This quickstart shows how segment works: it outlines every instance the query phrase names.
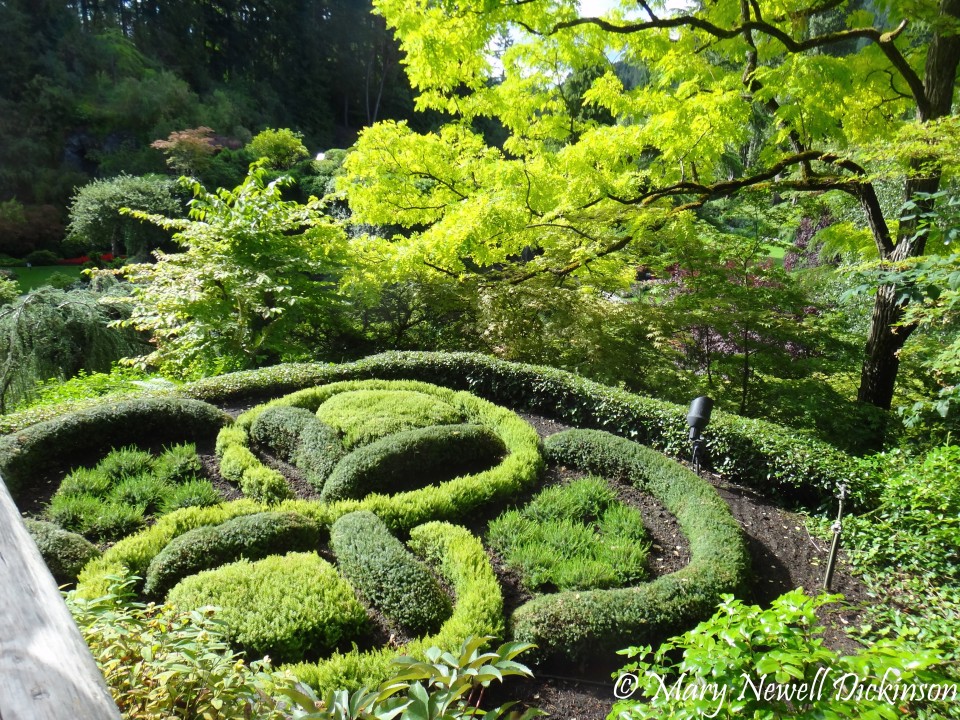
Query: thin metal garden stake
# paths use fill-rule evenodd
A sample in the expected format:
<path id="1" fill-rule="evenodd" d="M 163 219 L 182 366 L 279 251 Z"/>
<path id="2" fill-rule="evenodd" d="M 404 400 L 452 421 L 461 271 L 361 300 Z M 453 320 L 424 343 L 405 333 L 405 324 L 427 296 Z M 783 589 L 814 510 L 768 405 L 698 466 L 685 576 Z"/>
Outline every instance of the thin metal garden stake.
<path id="1" fill-rule="evenodd" d="M 834 572 L 836 559 L 839 550 L 842 528 L 843 503 L 847 493 L 847 486 L 844 482 L 839 485 L 839 502 L 837 520 L 832 524 L 832 529 L 834 534 L 823 584 L 823 590 L 829 591 Z"/>

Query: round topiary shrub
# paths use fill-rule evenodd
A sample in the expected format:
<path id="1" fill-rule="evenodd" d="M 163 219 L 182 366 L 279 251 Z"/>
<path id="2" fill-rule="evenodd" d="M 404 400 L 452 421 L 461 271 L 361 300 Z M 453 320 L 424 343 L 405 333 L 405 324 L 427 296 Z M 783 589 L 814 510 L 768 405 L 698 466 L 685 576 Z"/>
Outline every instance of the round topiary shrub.
<path id="1" fill-rule="evenodd" d="M 452 602 L 432 574 L 418 561 L 373 513 L 362 511 L 345 515 L 335 522 L 331 529 L 331 545 L 342 573 L 369 603 L 406 634 L 416 636 L 436 631 L 452 612 Z"/>
<path id="2" fill-rule="evenodd" d="M 81 570 L 92 559 L 100 555 L 100 551 L 81 535 L 64 530 L 53 523 L 27 519 L 23 522 L 37 546 L 43 559 L 56 581 L 61 585 L 75 582 Z"/>
<path id="3" fill-rule="evenodd" d="M 180 580 L 198 572 L 237 560 L 242 557 L 253 560 L 290 551 L 308 551 L 318 549 L 323 539 L 321 529 L 316 522 L 299 514 L 288 512 L 263 512 L 231 519 L 219 524 L 202 526 L 189 531 L 171 541 L 151 562 L 147 571 L 144 591 L 147 596 L 160 599 Z"/>
<path id="4" fill-rule="evenodd" d="M 499 463 L 506 450 L 504 443 L 492 430 L 479 425 L 457 424 L 409 430 L 400 432 L 359 448 L 342 459 L 332 472 L 323 487 L 321 499 L 328 502 L 348 498 L 361 498 L 371 493 L 391 494 L 449 480 L 460 475 L 478 472 Z"/>
<path id="5" fill-rule="evenodd" d="M 314 553 L 293 553 L 281 556 L 272 556 L 253 562 L 245 559 L 186 578 L 173 588 L 167 598 L 170 603 L 184 610 L 212 606 L 220 607 L 219 619 L 224 623 L 231 642 L 257 658 L 266 655 L 283 662 L 292 662 L 328 654 L 338 647 L 360 639 L 368 627 L 367 614 L 356 598 L 350 585 L 338 575 L 334 567 Z"/>
<path id="6" fill-rule="evenodd" d="M 343 445 L 348 448 L 364 445 L 400 431 L 461 422 L 464 418 L 455 408 L 434 395 L 408 390 L 360 390 L 336 394 L 321 404 L 317 410 L 317 416 L 320 421 L 341 433 Z"/>

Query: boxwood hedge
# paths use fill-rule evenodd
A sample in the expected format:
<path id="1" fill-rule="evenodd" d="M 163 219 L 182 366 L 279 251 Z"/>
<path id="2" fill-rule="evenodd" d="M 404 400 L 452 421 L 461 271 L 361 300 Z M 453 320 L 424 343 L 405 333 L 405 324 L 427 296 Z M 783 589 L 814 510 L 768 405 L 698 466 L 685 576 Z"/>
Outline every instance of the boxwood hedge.
<path id="1" fill-rule="evenodd" d="M 740 591 L 747 578 L 750 559 L 739 527 L 727 507 L 710 485 L 677 463 L 652 450 L 604 431 L 572 430 L 549 437 L 544 445 L 549 457 L 559 463 L 601 476 L 623 478 L 659 500 L 677 519 L 690 544 L 691 560 L 684 569 L 632 588 L 565 592 L 537 597 L 518 608 L 511 619 L 514 639 L 536 643 L 539 658 L 562 658 L 580 661 L 601 657 L 611 660 L 615 651 L 625 645 L 654 644 L 711 615 L 722 594 Z"/>
<path id="2" fill-rule="evenodd" d="M 449 649 L 458 648 L 467 637 L 503 637 L 503 601 L 501 588 L 481 542 L 464 528 L 441 522 L 430 522 L 411 529 L 408 545 L 417 555 L 425 560 L 452 587 L 456 599 L 453 612 L 436 634 L 424 637 L 397 648 L 385 648 L 369 652 L 352 651 L 345 653 L 337 653 L 317 663 L 303 663 L 284 667 L 299 679 L 321 692 L 342 688 L 354 690 L 364 686 L 375 687 L 390 676 L 392 660 L 402 654 L 425 660 L 425 652 L 433 646 Z"/>
<path id="3" fill-rule="evenodd" d="M 652 399 L 590 381 L 569 372 L 553 368 L 508 362 L 476 353 L 389 352 L 342 365 L 289 364 L 201 380 L 184 387 L 185 392 L 196 398 L 220 401 L 274 395 L 318 384 L 374 377 L 426 381 L 456 389 L 467 390 L 479 396 L 510 407 L 532 411 L 585 428 L 601 429 L 640 442 L 674 457 L 686 457 L 689 450 L 684 406 Z M 798 504 L 816 505 L 831 499 L 838 482 L 846 480 L 855 472 L 854 460 L 831 446 L 775 424 L 716 411 L 706 433 L 707 450 L 714 469 L 730 479 Z"/>
<path id="4" fill-rule="evenodd" d="M 112 447 L 142 443 L 198 442 L 209 441 L 230 419 L 227 414 L 207 403 L 185 398 L 142 398 L 111 403 L 105 403 L 30 426 L 0 438 L 0 474 L 15 500 L 20 490 L 41 474 L 71 461 L 103 456 Z"/>
<path id="5" fill-rule="evenodd" d="M 375 515 L 366 510 L 345 515 L 334 523 L 330 532 L 330 543 L 341 572 L 370 605 L 382 613 L 389 622 L 405 634 L 415 637 L 438 630 L 443 621 L 448 618 L 452 610 L 450 599 L 433 576 L 404 546 Z"/>
<path id="6" fill-rule="evenodd" d="M 66 531 L 52 523 L 27 519 L 23 522 L 37 546 L 43 559 L 54 578 L 61 585 L 75 582 L 82 568 L 91 560 L 99 556 L 100 552 L 95 546 L 79 534 Z"/>
<path id="7" fill-rule="evenodd" d="M 337 432 L 320 421 L 315 414 L 302 408 L 286 406 L 274 406 L 260 413 L 249 426 L 250 439 L 260 448 L 268 449 L 285 461 L 293 464 L 304 472 L 306 479 L 318 490 L 322 490 L 326 480 L 335 466 L 343 457 L 345 453 Z"/>
<path id="8" fill-rule="evenodd" d="M 491 430 L 480 425 L 458 424 L 434 426 L 400 432 L 359 448 L 342 459 L 329 476 L 323 488 L 320 499 L 328 501 L 350 498 L 361 498 L 373 492 L 391 494 L 449 480 L 460 475 L 488 468 L 498 462 L 506 451 L 503 441 Z"/>
<path id="9" fill-rule="evenodd" d="M 230 519 L 220 524 L 197 527 L 175 538 L 152 560 L 147 570 L 144 592 L 148 597 L 163 599 L 170 588 L 186 576 L 243 558 L 254 560 L 285 552 L 318 550 L 324 539 L 321 529 L 315 520 L 290 512 L 262 512 Z"/>

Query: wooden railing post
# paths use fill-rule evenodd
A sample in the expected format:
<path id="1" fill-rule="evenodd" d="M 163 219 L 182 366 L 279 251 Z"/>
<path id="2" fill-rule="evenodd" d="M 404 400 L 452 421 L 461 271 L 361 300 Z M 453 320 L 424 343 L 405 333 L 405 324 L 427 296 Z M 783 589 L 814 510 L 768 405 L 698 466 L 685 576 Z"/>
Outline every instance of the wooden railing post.
<path id="1" fill-rule="evenodd" d="M 119 720 L 120 714 L 108 691 L 102 676 L 34 542 L 24 526 L 19 511 L 0 477 L 0 720 Z"/>

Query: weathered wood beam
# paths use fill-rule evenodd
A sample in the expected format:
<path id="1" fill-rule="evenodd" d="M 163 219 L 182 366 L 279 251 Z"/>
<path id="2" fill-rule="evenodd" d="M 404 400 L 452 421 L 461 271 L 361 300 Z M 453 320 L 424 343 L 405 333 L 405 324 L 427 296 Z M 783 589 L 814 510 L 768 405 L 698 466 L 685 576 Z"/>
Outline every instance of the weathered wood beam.
<path id="1" fill-rule="evenodd" d="M 109 693 L 102 676 L 33 540 L 27 531 L 4 482 L 0 478 L 0 720 L 119 720 L 120 714 Z"/>

